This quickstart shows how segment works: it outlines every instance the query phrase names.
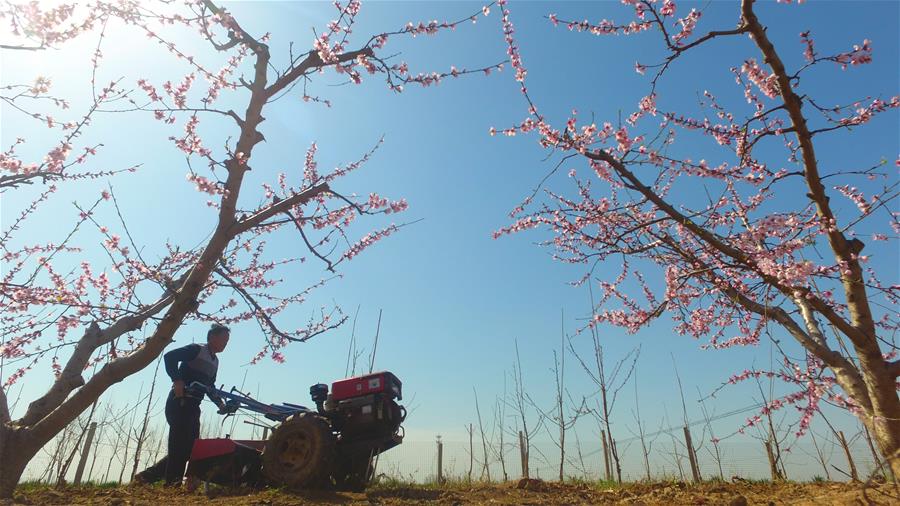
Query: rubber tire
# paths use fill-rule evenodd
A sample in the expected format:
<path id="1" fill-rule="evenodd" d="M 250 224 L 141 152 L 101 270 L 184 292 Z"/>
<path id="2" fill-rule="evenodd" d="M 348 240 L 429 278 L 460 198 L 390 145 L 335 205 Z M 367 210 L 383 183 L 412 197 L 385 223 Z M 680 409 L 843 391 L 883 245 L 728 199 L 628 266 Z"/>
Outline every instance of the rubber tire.
<path id="1" fill-rule="evenodd" d="M 330 476 L 335 454 L 334 439 L 329 423 L 324 419 L 312 413 L 301 413 L 292 416 L 276 427 L 267 441 L 261 457 L 263 476 L 273 484 L 286 486 L 290 488 L 321 488 L 330 484 Z"/>

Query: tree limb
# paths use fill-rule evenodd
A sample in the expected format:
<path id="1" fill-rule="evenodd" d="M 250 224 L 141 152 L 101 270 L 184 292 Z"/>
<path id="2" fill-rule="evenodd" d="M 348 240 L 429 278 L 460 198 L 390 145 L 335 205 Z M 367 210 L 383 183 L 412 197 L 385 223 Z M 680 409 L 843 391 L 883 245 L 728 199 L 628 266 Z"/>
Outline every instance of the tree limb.
<path id="1" fill-rule="evenodd" d="M 15 50 L 20 50 L 35 51 L 42 50 L 48 47 L 44 45 L 38 46 L 34 46 L 14 45 L 0 44 L 0 49 Z"/>
<path id="2" fill-rule="evenodd" d="M 295 217 L 291 211 L 287 209 L 286 213 L 294 223 L 304 242 L 310 251 L 321 260 L 326 263 L 326 267 L 328 271 L 335 272 L 333 262 L 329 259 L 318 252 L 308 239 L 303 229 L 300 219 Z"/>
<path id="3" fill-rule="evenodd" d="M 754 0 L 743 0 L 742 5 L 742 19 L 753 36 L 753 40 L 763 54 L 777 80 L 779 89 L 798 141 L 802 155 L 805 179 L 809 190 L 808 196 L 816 206 L 818 215 L 826 227 L 828 239 L 832 250 L 838 262 L 846 262 L 851 274 L 841 274 L 841 279 L 845 292 L 851 320 L 855 331 L 847 334 L 857 347 L 875 339 L 876 332 L 865 287 L 862 281 L 862 272 L 857 255 L 864 245 L 858 240 L 848 241 L 836 223 L 836 219 L 829 203 L 829 199 L 822 184 L 812 140 L 812 135 L 801 110 L 802 100 L 794 91 L 784 65 L 753 10 Z"/>
<path id="4" fill-rule="evenodd" d="M 895 378 L 900 377 L 900 360 L 895 360 L 887 364 L 887 369 L 889 374 Z"/>
<path id="5" fill-rule="evenodd" d="M 82 373 L 91 356 L 96 349 L 126 333 L 140 328 L 145 321 L 172 303 L 173 298 L 170 294 L 163 297 L 140 313 L 126 316 L 117 320 L 114 324 L 102 330 L 96 322 L 92 322 L 78 342 L 64 369 L 49 390 L 41 397 L 30 403 L 25 415 L 15 423 L 19 425 L 30 426 L 37 422 L 60 405 L 72 391 L 85 384 Z"/>
<path id="6" fill-rule="evenodd" d="M 0 431 L 6 423 L 10 421 L 10 414 L 9 410 L 8 403 L 5 391 L 5 387 L 0 386 Z"/>
<path id="7" fill-rule="evenodd" d="M 302 192 L 292 195 L 269 206 L 244 219 L 237 222 L 231 227 L 231 236 L 235 236 L 263 223 L 267 219 L 282 213 L 286 213 L 295 206 L 305 204 L 310 200 L 324 193 L 331 192 L 328 183 L 324 183 L 309 188 Z"/>
<path id="8" fill-rule="evenodd" d="M 288 72 L 276 80 L 265 92 L 266 98 L 270 98 L 311 69 L 318 68 L 326 65 L 316 51 L 309 51 L 306 58 Z M 360 55 L 370 57 L 374 56 L 373 50 L 369 47 L 365 47 L 355 51 L 345 52 L 337 56 L 337 63 L 341 63 L 354 60 Z"/>
<path id="9" fill-rule="evenodd" d="M 776 278 L 759 270 L 752 258 L 745 252 L 726 243 L 724 239 L 700 225 L 686 215 L 679 211 L 651 188 L 647 186 L 631 171 L 627 168 L 623 162 L 603 150 L 597 150 L 592 152 L 586 152 L 585 156 L 591 160 L 602 161 L 610 165 L 618 175 L 627 181 L 629 187 L 640 193 L 647 199 L 714 249 L 735 260 L 753 271 L 765 282 L 778 290 L 786 296 L 791 298 L 795 297 L 795 287 L 787 286 L 783 284 Z M 841 317 L 823 301 L 814 295 L 808 303 L 845 334 L 858 346 L 867 340 L 867 336 L 857 327 Z M 804 294 L 812 293 L 807 290 L 803 290 Z"/>
<path id="10" fill-rule="evenodd" d="M 811 353 L 823 361 L 834 373 L 841 387 L 865 410 L 871 411 L 872 405 L 870 394 L 859 370 L 854 364 L 840 353 L 830 349 L 821 333 L 809 307 L 803 299 L 795 299 L 810 333 L 805 332 L 783 308 L 759 303 L 718 279 L 711 269 L 705 269 L 704 273 L 713 285 L 717 286 L 737 304 L 754 313 L 777 322 L 800 344 Z M 700 265 L 705 265 L 702 261 L 684 251 L 670 239 L 667 243 L 688 261 Z"/>
<path id="11" fill-rule="evenodd" d="M 247 292 L 243 287 L 228 274 L 230 274 L 224 266 L 213 270 L 220 276 L 235 290 L 239 293 L 244 300 L 248 304 L 254 309 L 256 314 L 265 322 L 271 332 L 279 337 L 289 340 L 296 340 L 280 330 L 265 312 L 264 308 L 261 307 L 252 295 Z"/>

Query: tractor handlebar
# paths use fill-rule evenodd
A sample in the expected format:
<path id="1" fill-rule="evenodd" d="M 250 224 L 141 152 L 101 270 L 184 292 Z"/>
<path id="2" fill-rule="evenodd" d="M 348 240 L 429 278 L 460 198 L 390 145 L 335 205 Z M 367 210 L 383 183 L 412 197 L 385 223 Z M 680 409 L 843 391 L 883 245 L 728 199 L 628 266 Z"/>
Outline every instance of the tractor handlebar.
<path id="1" fill-rule="evenodd" d="M 287 405 L 265 404 L 240 391 L 233 387 L 228 391 L 203 384 L 199 382 L 194 382 L 189 386 L 203 392 L 215 402 L 219 408 L 217 414 L 229 416 L 242 409 L 258 413 L 273 421 L 283 421 L 295 413 L 311 411 L 303 406 Z"/>

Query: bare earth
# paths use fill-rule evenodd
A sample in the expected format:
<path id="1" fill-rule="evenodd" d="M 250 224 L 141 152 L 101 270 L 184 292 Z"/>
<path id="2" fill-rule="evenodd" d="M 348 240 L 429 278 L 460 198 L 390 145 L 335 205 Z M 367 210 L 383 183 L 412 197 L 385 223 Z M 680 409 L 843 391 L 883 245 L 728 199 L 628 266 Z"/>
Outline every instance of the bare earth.
<path id="1" fill-rule="evenodd" d="M 875 504 L 900 505 L 900 493 L 890 484 L 864 486 L 859 484 L 831 483 L 780 484 L 760 483 L 705 483 L 697 486 L 678 483 L 630 484 L 610 489 L 582 484 L 561 484 L 531 480 L 517 483 L 465 486 L 455 485 L 444 488 L 432 488 L 424 486 L 376 487 L 364 493 L 326 492 L 322 491 L 293 493 L 273 490 L 258 491 L 218 489 L 189 493 L 147 486 L 134 486 L 114 488 L 70 488 L 59 490 L 49 488 L 29 489 L 18 492 L 14 500 L 4 504 L 55 505 L 148 505 L 157 506 L 173 504 L 248 505 L 295 505 L 318 504 L 355 505 L 408 505 L 428 503 L 447 505 L 480 504 L 515 505 L 620 504 L 670 505 L 677 504 L 738 506 L 750 504 L 803 505 L 856 505 Z"/>

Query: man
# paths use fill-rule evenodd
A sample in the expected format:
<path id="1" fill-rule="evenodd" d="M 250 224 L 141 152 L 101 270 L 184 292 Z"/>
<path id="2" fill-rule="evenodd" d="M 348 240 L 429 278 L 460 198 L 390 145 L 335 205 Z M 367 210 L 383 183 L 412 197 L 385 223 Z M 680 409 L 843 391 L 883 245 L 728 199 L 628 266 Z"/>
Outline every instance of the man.
<path id="1" fill-rule="evenodd" d="M 166 401 L 165 414 L 169 428 L 167 456 L 149 468 L 134 476 L 135 481 L 145 483 L 156 481 L 164 476 L 166 485 L 181 485 L 186 464 L 190 456 L 194 441 L 199 437 L 200 425 L 200 403 L 207 392 L 206 387 L 214 387 L 218 368 L 217 354 L 224 350 L 230 338 L 230 329 L 224 325 L 213 324 L 207 334 L 207 343 L 203 345 L 192 344 L 170 351 L 164 355 L 165 370 L 172 381 L 172 388 Z M 221 400 L 210 395 L 210 399 L 218 405 L 222 404 Z"/>

